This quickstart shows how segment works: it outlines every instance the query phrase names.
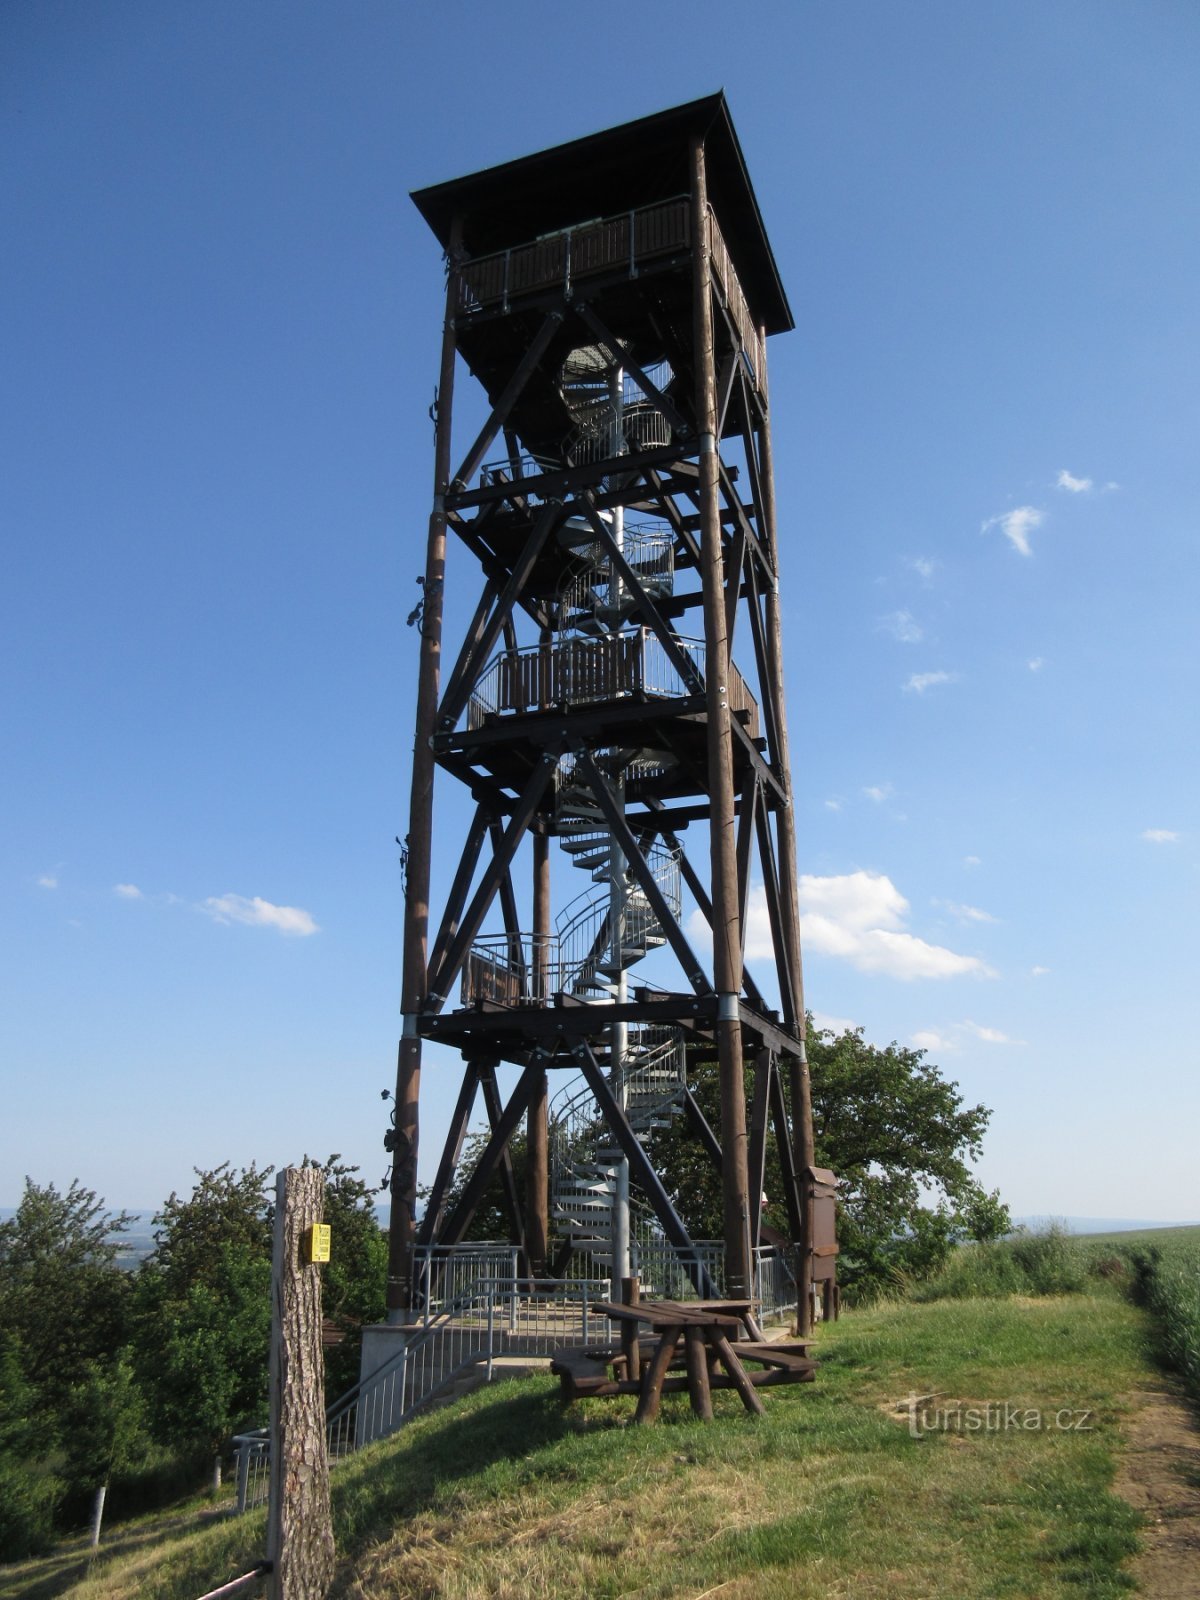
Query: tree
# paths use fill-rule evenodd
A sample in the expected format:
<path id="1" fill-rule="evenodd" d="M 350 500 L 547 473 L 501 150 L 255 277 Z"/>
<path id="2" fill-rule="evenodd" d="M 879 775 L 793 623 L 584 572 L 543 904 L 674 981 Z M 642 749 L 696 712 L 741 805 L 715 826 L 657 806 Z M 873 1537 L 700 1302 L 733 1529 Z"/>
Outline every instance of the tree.
<path id="1" fill-rule="evenodd" d="M 135 1367 L 148 1400 L 157 1437 L 175 1449 L 206 1449 L 214 1459 L 214 1488 L 220 1485 L 220 1456 L 230 1436 L 243 1427 L 261 1425 L 266 1415 L 270 1336 L 270 1275 L 272 1240 L 272 1208 L 267 1188 L 272 1168 L 260 1170 L 253 1164 L 237 1173 L 226 1162 L 211 1171 L 196 1169 L 197 1183 L 186 1199 L 173 1192 L 155 1219 L 155 1248 L 137 1275 Z"/>
<path id="2" fill-rule="evenodd" d="M 859 1029 L 837 1035 L 817 1029 L 809 1018 L 807 1047 L 811 1071 L 816 1165 L 832 1168 L 839 1178 L 839 1279 L 847 1286 L 866 1293 L 902 1273 L 925 1273 L 942 1261 L 959 1238 L 998 1237 L 1011 1223 L 998 1195 L 985 1193 L 969 1166 L 979 1155 L 990 1112 L 984 1105 L 965 1106 L 955 1083 L 945 1080 L 923 1051 L 892 1044 L 883 1049 L 866 1043 Z M 649 1140 L 651 1156 L 695 1237 L 721 1236 L 721 1183 L 714 1167 L 679 1119 Z M 703 1064 L 692 1070 L 692 1089 L 714 1128 L 719 1127 L 719 1089 L 715 1064 Z M 767 1165 L 765 1219 L 783 1232 L 787 1227 L 781 1174 L 772 1141 Z"/>
<path id="3" fill-rule="evenodd" d="M 73 1484 L 94 1494 L 91 1546 L 98 1545 L 107 1489 L 113 1475 L 137 1464 L 145 1456 L 144 1407 L 127 1353 L 121 1351 L 107 1363 L 92 1362 L 83 1380 L 75 1386 L 67 1400 L 65 1446 L 67 1470 Z"/>
<path id="4" fill-rule="evenodd" d="M 102 1359 L 124 1342 L 130 1278 L 117 1264 L 120 1249 L 119 1236 L 133 1219 L 125 1213 L 109 1214 L 94 1193 L 73 1180 L 65 1196 L 52 1184 L 42 1188 L 28 1178 L 15 1216 L 0 1225 L 0 1336 L 7 1335 L 18 1353 L 23 1378 L 30 1387 L 34 1412 L 50 1424 L 71 1389 L 84 1379 L 91 1361 Z"/>

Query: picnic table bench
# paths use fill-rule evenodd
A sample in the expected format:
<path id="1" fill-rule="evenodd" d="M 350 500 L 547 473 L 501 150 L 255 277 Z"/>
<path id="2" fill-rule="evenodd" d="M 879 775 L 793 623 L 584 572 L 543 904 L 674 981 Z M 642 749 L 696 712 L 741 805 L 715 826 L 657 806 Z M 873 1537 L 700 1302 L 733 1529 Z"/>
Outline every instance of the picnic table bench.
<path id="1" fill-rule="evenodd" d="M 566 1401 L 586 1396 L 638 1394 L 635 1422 L 648 1423 L 657 1418 L 663 1393 L 687 1390 L 694 1414 L 706 1421 L 713 1417 L 711 1394 L 714 1389 L 735 1388 L 748 1412 L 761 1415 L 763 1408 L 757 1389 L 781 1383 L 812 1381 L 816 1363 L 808 1356 L 810 1341 L 765 1342 L 756 1330 L 749 1301 L 701 1302 L 647 1301 L 628 1305 L 601 1301 L 592 1309 L 622 1326 L 620 1347 L 559 1352 L 550 1367 L 560 1378 Z"/>

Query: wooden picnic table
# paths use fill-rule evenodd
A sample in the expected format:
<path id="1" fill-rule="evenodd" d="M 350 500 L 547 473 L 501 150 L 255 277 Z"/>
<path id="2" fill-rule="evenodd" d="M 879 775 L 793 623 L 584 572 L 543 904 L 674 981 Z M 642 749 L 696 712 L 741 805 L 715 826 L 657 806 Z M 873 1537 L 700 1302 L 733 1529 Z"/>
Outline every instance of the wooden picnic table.
<path id="1" fill-rule="evenodd" d="M 592 1309 L 622 1326 L 622 1343 L 618 1351 L 562 1352 L 551 1366 L 561 1377 L 567 1399 L 588 1394 L 638 1393 L 635 1421 L 646 1424 L 657 1418 L 663 1393 L 687 1388 L 693 1412 L 704 1421 L 713 1418 L 712 1389 L 735 1388 L 748 1412 L 761 1415 L 764 1409 L 756 1389 L 768 1384 L 811 1380 L 815 1364 L 807 1355 L 808 1340 L 777 1345 L 757 1337 L 749 1301 L 642 1301 L 631 1304 L 600 1302 Z M 670 1369 L 683 1365 L 685 1376 L 669 1378 Z M 752 1361 L 762 1369 L 748 1372 L 745 1361 Z M 645 1325 L 651 1338 L 643 1342 L 640 1329 Z"/>

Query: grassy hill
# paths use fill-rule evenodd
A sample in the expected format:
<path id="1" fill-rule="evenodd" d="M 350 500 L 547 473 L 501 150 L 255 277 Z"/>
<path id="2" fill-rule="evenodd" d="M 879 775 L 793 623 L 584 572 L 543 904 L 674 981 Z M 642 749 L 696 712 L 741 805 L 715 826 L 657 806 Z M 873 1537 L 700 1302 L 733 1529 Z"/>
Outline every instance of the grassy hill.
<path id="1" fill-rule="evenodd" d="M 769 1392 L 765 1419 L 748 1419 L 735 1396 L 716 1395 L 717 1421 L 707 1426 L 692 1421 L 684 1398 L 668 1397 L 658 1427 L 630 1427 L 628 1400 L 590 1401 L 565 1412 L 549 1377 L 495 1385 L 416 1423 L 336 1469 L 333 1481 L 339 1567 L 334 1595 L 554 1600 L 721 1596 L 721 1600 L 826 1600 L 839 1595 L 1101 1597 L 1128 1592 L 1124 1564 L 1135 1546 L 1135 1513 L 1110 1490 L 1122 1426 L 1141 1386 L 1154 1382 L 1147 1317 L 1113 1286 L 1092 1279 L 1085 1293 L 888 1305 L 855 1313 L 820 1334 L 818 1383 Z M 101 1559 L 90 1578 L 65 1591 L 84 1600 L 190 1600 L 252 1566 L 263 1550 L 260 1515 L 228 1520 Z M 37 1572 L 7 1568 L 0 1590 L 5 1600 L 32 1600 Z"/>

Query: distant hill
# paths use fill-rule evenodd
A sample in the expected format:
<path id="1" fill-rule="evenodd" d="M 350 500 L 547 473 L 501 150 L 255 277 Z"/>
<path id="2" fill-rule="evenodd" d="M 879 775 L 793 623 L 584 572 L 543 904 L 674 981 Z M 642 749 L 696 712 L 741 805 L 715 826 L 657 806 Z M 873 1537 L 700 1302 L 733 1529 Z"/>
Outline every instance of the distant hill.
<path id="1" fill-rule="evenodd" d="M 1085 1217 L 1054 1215 L 1047 1215 L 1014 1218 L 1014 1225 L 1036 1231 L 1058 1224 L 1074 1234 L 1115 1233 L 1192 1226 L 1200 1226 L 1197 1222 Z"/>

